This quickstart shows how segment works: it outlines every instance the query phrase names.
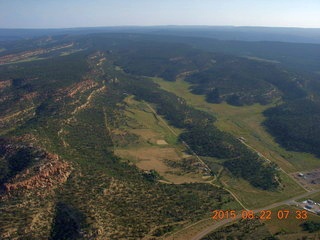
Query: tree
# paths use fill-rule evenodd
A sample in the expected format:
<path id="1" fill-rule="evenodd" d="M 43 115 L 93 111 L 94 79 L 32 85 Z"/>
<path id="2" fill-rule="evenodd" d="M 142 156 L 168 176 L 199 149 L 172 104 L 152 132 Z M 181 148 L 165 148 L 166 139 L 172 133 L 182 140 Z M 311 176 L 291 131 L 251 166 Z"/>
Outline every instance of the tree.
<path id="1" fill-rule="evenodd" d="M 219 90 L 218 88 L 213 88 L 215 89 L 210 90 L 206 96 L 206 100 L 210 103 L 221 103 L 222 99 L 221 101 Z"/>

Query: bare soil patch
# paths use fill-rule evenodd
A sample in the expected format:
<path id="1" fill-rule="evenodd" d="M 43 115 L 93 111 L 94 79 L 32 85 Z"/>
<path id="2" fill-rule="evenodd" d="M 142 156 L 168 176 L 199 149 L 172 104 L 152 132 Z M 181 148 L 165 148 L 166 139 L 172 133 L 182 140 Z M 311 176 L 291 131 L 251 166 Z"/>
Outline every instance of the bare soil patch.
<path id="1" fill-rule="evenodd" d="M 158 140 L 156 141 L 157 145 L 168 145 L 168 143 L 164 140 Z"/>
<path id="2" fill-rule="evenodd" d="M 306 188 L 309 189 L 319 188 L 320 186 L 320 168 L 309 171 L 299 172 L 294 173 L 290 174 L 302 185 Z"/>
<path id="3" fill-rule="evenodd" d="M 153 139 L 155 139 L 160 135 L 153 130 L 149 129 L 130 129 L 129 131 L 139 136 L 143 139 L 147 141 L 149 141 Z"/>
<path id="4" fill-rule="evenodd" d="M 134 162 L 137 167 L 143 170 L 153 170 L 157 171 L 160 175 L 170 182 L 177 184 L 187 183 L 192 182 L 202 182 L 201 177 L 196 174 L 185 174 L 181 171 L 174 168 L 169 167 L 165 162 L 165 160 L 181 161 L 181 158 L 177 152 L 175 148 L 151 147 L 144 147 L 136 149 L 119 149 L 115 151 L 117 155 L 125 159 L 129 159 Z"/>

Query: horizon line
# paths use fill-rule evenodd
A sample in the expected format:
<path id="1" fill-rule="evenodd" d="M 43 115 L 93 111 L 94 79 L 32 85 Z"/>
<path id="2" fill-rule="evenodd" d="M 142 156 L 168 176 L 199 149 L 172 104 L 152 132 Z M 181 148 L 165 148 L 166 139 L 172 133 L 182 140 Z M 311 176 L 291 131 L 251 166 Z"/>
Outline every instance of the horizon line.
<path id="1" fill-rule="evenodd" d="M 254 26 L 238 25 L 240 26 L 234 25 L 185 25 L 173 24 L 170 24 L 166 25 L 122 25 L 90 26 L 86 26 L 64 27 L 0 27 L 1 30 L 61 30 L 66 29 L 64 30 L 73 29 L 77 29 L 98 28 L 147 28 L 168 27 L 206 27 L 211 28 L 209 27 L 241 28 L 284 28 L 289 29 L 287 28 L 296 29 L 315 29 L 313 30 L 319 29 L 320 31 L 320 27 L 307 27 L 285 26 L 264 26 L 260 25 Z"/>

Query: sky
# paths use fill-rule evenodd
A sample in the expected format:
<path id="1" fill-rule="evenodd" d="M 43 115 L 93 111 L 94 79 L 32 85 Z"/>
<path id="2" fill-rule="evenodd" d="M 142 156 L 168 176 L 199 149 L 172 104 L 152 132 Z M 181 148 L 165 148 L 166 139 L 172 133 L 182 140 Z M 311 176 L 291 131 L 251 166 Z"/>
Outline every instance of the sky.
<path id="1" fill-rule="evenodd" d="M 228 26 L 255 26 L 288 27 L 320 28 L 320 0 L 0 0 L 0 28 L 58 28 L 81 27 L 112 26 L 143 26 L 166 25 L 197 25 Z"/>

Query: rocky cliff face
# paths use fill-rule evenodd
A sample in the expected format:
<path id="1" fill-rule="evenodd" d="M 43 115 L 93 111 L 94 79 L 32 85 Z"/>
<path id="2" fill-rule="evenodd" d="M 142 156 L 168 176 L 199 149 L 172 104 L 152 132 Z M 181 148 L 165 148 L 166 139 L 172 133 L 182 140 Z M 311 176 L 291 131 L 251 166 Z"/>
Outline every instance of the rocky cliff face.
<path id="1" fill-rule="evenodd" d="M 5 140 L 0 140 L 0 152 L 2 164 L 7 171 L 7 176 L 2 176 L 3 188 L 2 198 L 16 192 L 22 192 L 30 190 L 45 189 L 55 188 L 67 180 L 72 170 L 70 164 L 60 159 L 58 155 L 47 152 L 31 145 L 27 145 L 22 143 L 12 142 Z"/>
<path id="2" fill-rule="evenodd" d="M 2 225 L 0 223 L 0 239 L 25 239 L 26 235 L 30 239 L 49 239 L 51 232 L 51 226 L 56 214 L 56 200 L 57 192 L 67 180 L 73 169 L 70 164 L 61 159 L 58 155 L 50 153 L 37 147 L 33 144 L 26 144 L 17 138 L 8 140 L 0 139 L 0 184 L 1 188 L 0 197 L 0 208 Z"/>
<path id="3" fill-rule="evenodd" d="M 65 182 L 68 178 L 71 172 L 71 168 L 69 164 L 65 162 L 55 159 L 49 160 L 50 162 L 42 165 L 38 165 L 27 169 L 21 173 L 17 175 L 7 183 L 4 184 L 5 192 L 9 193 L 16 190 L 27 190 L 41 188 L 50 188 Z"/>

